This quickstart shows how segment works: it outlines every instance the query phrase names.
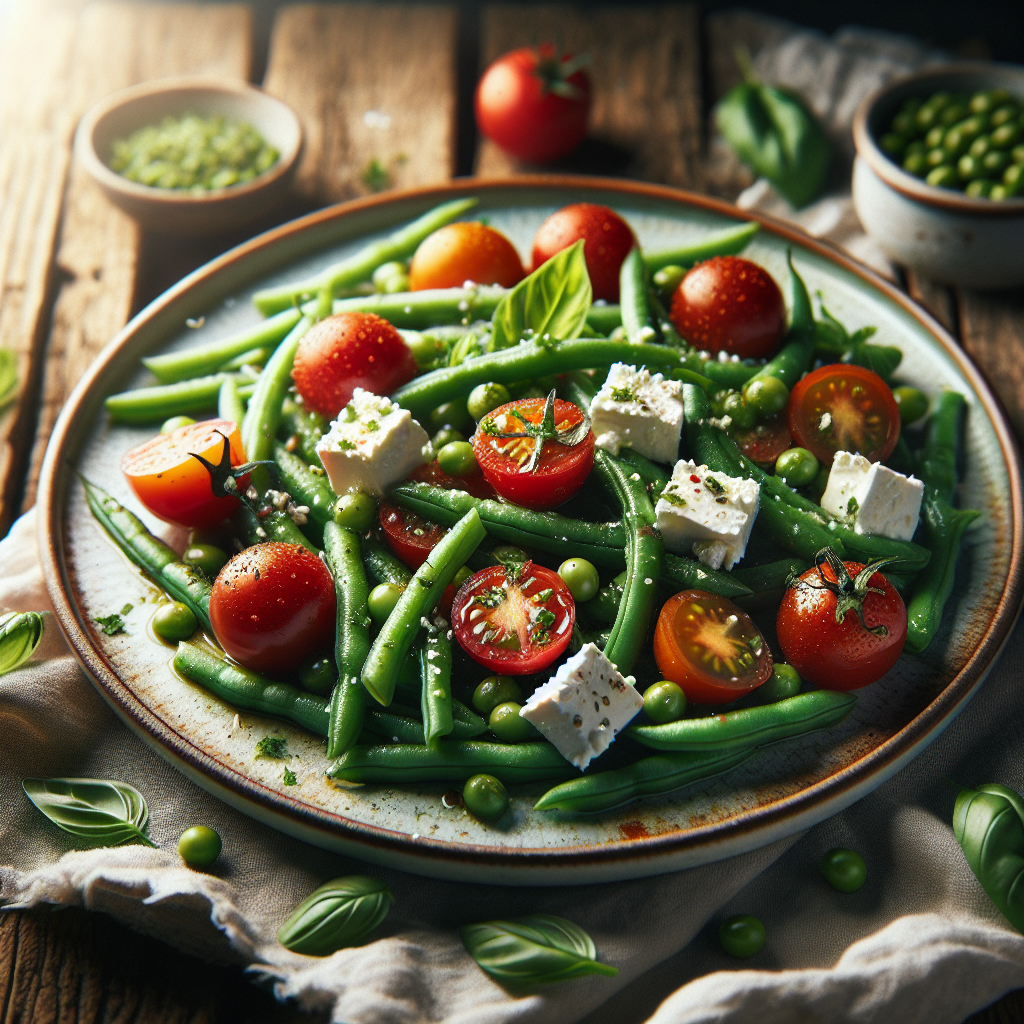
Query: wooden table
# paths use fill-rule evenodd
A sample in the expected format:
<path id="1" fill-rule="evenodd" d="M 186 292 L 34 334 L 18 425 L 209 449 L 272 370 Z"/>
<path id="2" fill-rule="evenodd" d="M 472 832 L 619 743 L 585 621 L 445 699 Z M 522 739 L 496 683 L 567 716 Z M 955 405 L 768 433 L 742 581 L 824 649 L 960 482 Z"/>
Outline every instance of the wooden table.
<path id="1" fill-rule="evenodd" d="M 733 199 L 751 178 L 733 159 L 708 145 L 706 112 L 736 78 L 732 47 L 742 40 L 754 54 L 771 32 L 742 14 L 703 15 L 698 5 L 603 8 L 488 6 L 478 12 L 444 5 L 308 5 L 279 9 L 273 25 L 263 86 L 296 108 L 304 123 L 307 144 L 291 204 L 244 236 L 325 204 L 363 195 L 384 183 L 395 188 L 442 182 L 458 172 L 494 177 L 523 170 L 474 133 L 471 98 L 477 66 L 516 46 L 549 40 L 592 57 L 595 87 L 591 137 L 563 169 L 634 177 Z M 29 0 L 14 10 L 0 47 L 0 345 L 18 356 L 18 395 L 0 415 L 0 535 L 34 500 L 41 457 L 60 406 L 93 357 L 137 310 L 190 270 L 234 244 L 242 235 L 187 243 L 146 233 L 108 203 L 71 161 L 71 140 L 79 117 L 98 98 L 140 81 L 195 71 L 251 80 L 255 53 L 253 14 L 245 5 L 137 4 L 79 0 Z M 309 1020 L 253 986 L 237 972 L 213 968 L 127 931 L 105 917 L 73 911 L 0 914 L 0 1004 L 3 1022 Z M 906 272 L 901 285 L 936 316 L 986 373 L 1017 432 L 1024 437 L 1024 291 L 985 293 L 940 287 Z M 1012 994 L 971 1020 L 1024 1022 L 1024 990 Z M 651 1013 L 664 992 L 636 1014 Z"/>

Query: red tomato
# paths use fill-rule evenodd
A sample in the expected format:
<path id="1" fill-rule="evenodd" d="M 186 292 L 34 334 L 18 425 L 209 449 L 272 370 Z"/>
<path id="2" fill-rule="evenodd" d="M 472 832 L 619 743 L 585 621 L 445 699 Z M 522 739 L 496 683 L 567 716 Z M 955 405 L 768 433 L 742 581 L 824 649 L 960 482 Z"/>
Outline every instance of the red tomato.
<path id="1" fill-rule="evenodd" d="M 418 369 L 415 359 L 399 333 L 390 323 L 371 313 L 347 312 L 330 316 L 313 326 L 300 341 L 293 365 L 292 377 L 300 394 L 309 408 L 333 419 L 349 401 L 355 388 L 360 387 L 375 394 L 386 396 L 416 376 Z"/>
<path id="2" fill-rule="evenodd" d="M 724 256 L 713 258 L 692 268 L 679 283 L 672 299 L 670 319 L 682 336 L 699 349 L 711 352 L 725 351 L 743 358 L 762 358 L 774 355 L 786 331 L 786 317 L 783 296 L 774 279 L 759 265 L 740 257 Z"/>
<path id="3" fill-rule="evenodd" d="M 842 562 L 836 557 L 836 565 L 825 562 L 804 572 L 797 583 L 786 591 L 777 614 L 777 635 L 786 659 L 806 680 L 821 688 L 844 691 L 858 688 L 878 680 L 895 664 L 905 645 L 907 630 L 906 608 L 899 594 L 880 572 L 867 573 L 868 579 L 857 579 L 865 567 L 857 562 Z M 837 590 L 861 604 L 864 624 L 860 620 L 854 607 L 846 612 L 841 622 L 836 619 Z M 837 567 L 843 565 L 846 577 L 837 585 Z"/>
<path id="4" fill-rule="evenodd" d="M 535 439 L 500 438 L 489 435 L 488 431 L 517 432 L 525 429 L 525 423 L 541 423 L 545 399 L 534 398 L 515 401 L 499 407 L 480 420 L 472 440 L 475 455 L 485 477 L 502 498 L 533 510 L 547 510 L 564 503 L 582 486 L 594 463 L 594 436 L 591 430 L 580 443 L 570 447 L 553 440 L 544 440 L 541 457 L 533 473 L 523 471 L 536 443 Z M 555 426 L 560 430 L 573 427 L 582 422 L 584 416 L 573 403 L 555 399 Z"/>
<path id="5" fill-rule="evenodd" d="M 620 268 L 631 248 L 637 244 L 634 234 L 628 224 L 608 207 L 586 203 L 578 203 L 565 207 L 548 217 L 539 228 L 534 239 L 532 253 L 532 267 L 535 271 L 545 262 L 580 239 L 584 239 L 584 255 L 593 291 L 594 300 L 618 301 Z"/>
<path id="6" fill-rule="evenodd" d="M 333 579 L 322 560 L 302 546 L 271 541 L 248 548 L 231 558 L 221 571 L 214 584 L 210 600 L 210 618 L 215 636 L 227 654 L 244 666 L 258 672 L 281 675 L 296 669 L 303 660 L 327 648 L 334 638 L 336 607 Z"/>
<path id="7" fill-rule="evenodd" d="M 236 497 L 218 497 L 213 494 L 209 471 L 192 456 L 197 454 L 215 465 L 221 461 L 225 436 L 229 439 L 231 464 L 236 467 L 246 462 L 238 425 L 232 421 L 216 419 L 183 426 L 165 435 L 160 435 L 126 453 L 121 459 L 121 469 L 134 493 L 147 509 L 164 521 L 199 529 L 210 528 L 234 513 L 239 503 Z"/>
<path id="8" fill-rule="evenodd" d="M 425 560 L 428 554 L 447 532 L 446 528 L 424 520 L 415 513 L 383 499 L 379 507 L 379 520 L 389 546 L 400 559 L 412 569 L 417 569 Z"/>
<path id="9" fill-rule="evenodd" d="M 477 498 L 486 499 L 494 499 L 499 495 L 480 471 L 458 478 L 446 475 L 440 468 L 436 460 L 417 467 L 409 475 L 407 480 L 430 484 L 447 489 L 463 490 Z"/>
<path id="10" fill-rule="evenodd" d="M 500 674 L 521 675 L 539 671 L 557 659 L 570 643 L 575 617 L 575 606 L 572 596 L 558 574 L 546 568 L 527 562 L 515 582 L 510 582 L 504 567 L 496 566 L 482 570 L 468 579 L 458 591 L 452 609 L 451 621 L 456 637 L 463 648 L 474 660 Z"/>
<path id="11" fill-rule="evenodd" d="M 749 616 L 726 598 L 700 590 L 686 590 L 673 596 L 663 606 L 655 629 L 654 642 L 655 659 L 664 678 L 677 683 L 692 703 L 717 705 L 731 702 L 759 687 L 771 676 L 773 665 L 772 656 L 765 641 Z"/>
<path id="12" fill-rule="evenodd" d="M 745 456 L 763 468 L 773 468 L 776 461 L 781 454 L 792 446 L 792 439 L 786 415 L 778 415 L 767 420 L 748 430 L 734 430 L 731 436 Z"/>
<path id="13" fill-rule="evenodd" d="M 811 372 L 795 385 L 790 394 L 788 416 L 790 430 L 798 445 L 807 449 L 826 466 L 831 464 L 836 452 L 842 450 L 861 454 L 873 462 L 884 461 L 894 450 L 900 434 L 899 408 L 889 387 L 879 375 L 869 369 L 851 364 L 830 364 Z"/>
<path id="14" fill-rule="evenodd" d="M 524 271 L 520 257 L 511 243 L 503 234 L 478 222 L 473 221 L 448 224 L 427 237 L 416 250 L 409 268 L 410 290 L 461 287 L 467 281 L 488 285 L 500 285 L 510 289 L 524 277 Z"/>
<path id="15" fill-rule="evenodd" d="M 478 85 L 475 97 L 476 120 L 481 133 L 515 158 L 530 163 L 547 163 L 567 155 L 582 141 L 586 134 L 590 100 L 590 82 L 585 72 L 577 69 L 570 55 L 558 57 L 553 46 L 544 44 L 539 48 L 524 48 L 505 54 L 488 67 Z"/>

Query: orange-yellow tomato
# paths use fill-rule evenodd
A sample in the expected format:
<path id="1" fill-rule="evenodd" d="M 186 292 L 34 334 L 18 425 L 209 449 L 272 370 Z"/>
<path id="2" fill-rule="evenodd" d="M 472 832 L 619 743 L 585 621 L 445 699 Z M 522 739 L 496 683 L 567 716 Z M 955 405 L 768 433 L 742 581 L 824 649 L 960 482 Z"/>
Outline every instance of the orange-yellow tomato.
<path id="1" fill-rule="evenodd" d="M 434 232 L 422 242 L 413 257 L 409 271 L 410 289 L 414 291 L 435 288 L 461 287 L 467 281 L 488 285 L 514 286 L 524 277 L 524 271 L 520 257 L 508 239 L 498 231 L 478 222 L 471 221 L 449 224 Z"/>

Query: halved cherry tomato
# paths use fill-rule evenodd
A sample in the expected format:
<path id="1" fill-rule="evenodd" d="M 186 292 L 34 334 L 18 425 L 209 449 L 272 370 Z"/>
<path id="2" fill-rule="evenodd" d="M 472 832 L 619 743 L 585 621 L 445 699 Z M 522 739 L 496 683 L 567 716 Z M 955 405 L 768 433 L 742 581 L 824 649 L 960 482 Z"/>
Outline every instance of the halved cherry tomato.
<path id="1" fill-rule="evenodd" d="M 221 461 L 225 436 L 229 439 L 231 464 L 236 467 L 246 462 L 238 425 L 232 421 L 216 419 L 187 425 L 155 438 L 129 451 L 122 457 L 121 468 L 133 492 L 148 510 L 165 521 L 198 529 L 207 529 L 233 514 L 239 503 L 237 498 L 229 496 L 218 497 L 213 494 L 209 471 L 192 455 L 199 455 L 216 466 Z"/>
<path id="2" fill-rule="evenodd" d="M 546 400 L 538 398 L 518 400 L 501 406 L 481 419 L 472 440 L 475 455 L 484 475 L 501 497 L 533 510 L 547 510 L 564 503 L 582 486 L 594 463 L 594 435 L 590 430 L 581 442 L 570 447 L 553 440 L 544 440 L 539 462 L 533 472 L 525 471 L 538 439 L 532 438 L 498 438 L 493 433 L 524 432 L 527 424 L 539 424 L 542 420 Z M 562 430 L 574 427 L 583 422 L 583 414 L 573 403 L 557 399 L 554 404 L 556 429 Z"/>
<path id="3" fill-rule="evenodd" d="M 692 703 L 713 705 L 729 703 L 759 687 L 771 676 L 773 663 L 768 646 L 748 615 L 726 598 L 700 590 L 686 590 L 673 596 L 663 606 L 655 629 L 654 642 L 655 659 L 664 678 L 678 684 Z"/>
<path id="4" fill-rule="evenodd" d="M 785 304 L 780 289 L 770 274 L 759 265 L 741 257 L 723 256 L 695 265 L 681 280 L 673 296 L 670 319 L 682 336 L 697 348 L 713 352 L 725 351 L 743 358 L 760 358 L 770 356 L 777 350 L 786 330 Z"/>
<path id="5" fill-rule="evenodd" d="M 535 270 L 552 257 L 580 239 L 584 239 L 584 255 L 591 282 L 594 300 L 619 301 L 619 279 L 622 263 L 632 247 L 638 243 L 629 225 L 617 214 L 607 207 L 588 203 L 577 203 L 565 207 L 551 215 L 541 224 L 534 239 L 532 253 L 532 266 Z"/>
<path id="6" fill-rule="evenodd" d="M 845 691 L 865 686 L 882 677 L 896 662 L 904 648 L 907 632 L 907 616 L 904 601 L 882 573 L 876 571 L 867 579 L 862 598 L 863 626 L 854 609 L 847 611 L 841 623 L 836 620 L 837 595 L 827 584 L 836 585 L 836 571 L 828 562 L 808 570 L 785 593 L 777 614 L 777 636 L 787 661 L 809 682 L 822 688 Z M 843 566 L 852 584 L 864 567 L 862 563 L 844 562 Z"/>
<path id="7" fill-rule="evenodd" d="M 360 387 L 375 394 L 385 396 L 412 379 L 418 372 L 416 360 L 398 331 L 387 321 L 371 313 L 345 312 L 328 317 L 313 326 L 300 341 L 292 369 L 292 379 L 308 407 L 333 419 L 349 401 L 355 388 Z"/>
<path id="8" fill-rule="evenodd" d="M 327 648 L 334 638 L 336 602 L 333 580 L 322 560 L 302 546 L 270 541 L 247 548 L 229 560 L 217 577 L 210 597 L 210 619 L 217 640 L 228 654 L 242 665 L 255 671 L 281 675 L 298 668 L 301 662 Z"/>
<path id="9" fill-rule="evenodd" d="M 541 670 L 557 659 L 570 643 L 575 617 L 575 606 L 572 596 L 558 574 L 527 561 L 514 581 L 510 581 L 505 566 L 493 566 L 476 573 L 461 586 L 453 604 L 451 621 L 458 642 L 473 659 L 498 673 L 506 675 L 524 675 Z"/>
<path id="10" fill-rule="evenodd" d="M 771 418 L 749 429 L 733 431 L 731 435 L 743 454 L 764 469 L 773 469 L 775 462 L 781 454 L 792 446 L 792 439 L 786 415 L 782 414 Z"/>
<path id="11" fill-rule="evenodd" d="M 482 473 L 478 471 L 463 477 L 455 478 L 444 473 L 436 460 L 418 467 L 411 472 L 407 479 L 411 481 L 430 484 L 447 489 L 463 490 L 478 498 L 485 499 L 495 499 L 498 495 L 494 488 Z"/>
<path id="12" fill-rule="evenodd" d="M 798 446 L 808 449 L 825 466 L 831 465 L 836 451 L 859 453 L 873 462 L 884 461 L 893 451 L 899 438 L 901 421 L 898 406 L 889 387 L 879 375 L 869 369 L 852 364 L 830 364 L 811 372 L 795 385 L 790 394 L 788 416 L 790 431 Z"/>
<path id="13" fill-rule="evenodd" d="M 521 259 L 510 241 L 497 230 L 478 222 L 472 221 L 448 224 L 427 237 L 416 250 L 409 268 L 410 290 L 460 287 L 468 281 L 486 285 L 499 285 L 509 288 L 518 283 L 524 275 Z"/>
<path id="14" fill-rule="evenodd" d="M 447 533 L 447 529 L 439 525 L 425 521 L 414 512 L 383 499 L 379 507 L 379 520 L 389 545 L 395 553 L 406 565 L 415 570 L 425 561 L 427 556 L 433 548 Z"/>

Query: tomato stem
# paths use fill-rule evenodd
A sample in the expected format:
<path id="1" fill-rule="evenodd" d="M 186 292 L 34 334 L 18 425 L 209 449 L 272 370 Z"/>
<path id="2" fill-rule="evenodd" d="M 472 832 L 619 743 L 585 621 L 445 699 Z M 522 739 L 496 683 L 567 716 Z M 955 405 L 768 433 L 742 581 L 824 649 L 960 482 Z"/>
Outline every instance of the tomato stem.
<path id="1" fill-rule="evenodd" d="M 895 561 L 893 557 L 876 560 L 863 567 L 855 577 L 851 577 L 842 559 L 828 546 L 816 552 L 815 563 L 821 585 L 798 579 L 793 581 L 793 586 L 804 586 L 814 589 L 826 589 L 836 597 L 835 621 L 841 625 L 850 611 L 856 614 L 862 628 L 876 636 L 883 638 L 888 635 L 888 629 L 884 624 L 869 628 L 864 621 L 863 604 L 868 593 L 884 595 L 884 590 L 868 586 L 874 574 L 883 566 Z M 834 574 L 835 580 L 827 579 L 822 568 L 826 563 Z"/>
<path id="2" fill-rule="evenodd" d="M 551 440 L 568 447 L 573 447 L 584 441 L 591 429 L 591 421 L 587 410 L 580 410 L 583 419 L 574 426 L 558 427 L 555 422 L 555 404 L 556 390 L 552 389 L 546 397 L 541 423 L 534 423 L 515 413 L 505 415 L 513 415 L 523 423 L 523 431 L 499 431 L 490 416 L 481 422 L 481 429 L 490 437 L 506 439 L 535 439 L 530 456 L 522 472 L 534 473 L 539 464 L 545 440 Z"/>

